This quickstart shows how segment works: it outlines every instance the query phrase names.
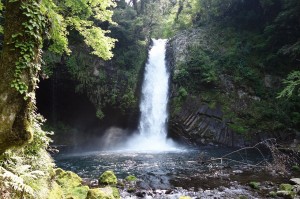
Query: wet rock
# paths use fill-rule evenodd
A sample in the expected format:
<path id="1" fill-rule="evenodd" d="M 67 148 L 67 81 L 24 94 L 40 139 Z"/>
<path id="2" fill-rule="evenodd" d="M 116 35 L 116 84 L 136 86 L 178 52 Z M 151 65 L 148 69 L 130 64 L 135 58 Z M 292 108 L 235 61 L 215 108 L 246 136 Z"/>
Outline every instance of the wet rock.
<path id="1" fill-rule="evenodd" d="M 165 194 L 167 194 L 167 195 L 172 193 L 174 191 L 170 189 L 168 190 L 167 191 L 166 189 Z"/>
<path id="2" fill-rule="evenodd" d="M 292 191 L 293 187 L 291 184 L 281 184 L 279 188 L 280 190 L 287 191 Z"/>
<path id="3" fill-rule="evenodd" d="M 218 190 L 219 192 L 223 192 L 226 188 L 223 186 L 219 187 Z"/>
<path id="4" fill-rule="evenodd" d="M 258 182 L 251 182 L 250 181 L 249 186 L 254 189 L 259 189 L 260 185 L 260 183 Z"/>
<path id="5" fill-rule="evenodd" d="M 145 197 L 146 193 L 147 192 L 137 192 L 136 195 L 137 197 L 141 197 L 141 198 Z"/>
<path id="6" fill-rule="evenodd" d="M 265 185 L 274 186 L 274 183 L 270 181 L 266 181 L 265 183 L 267 184 Z"/>
<path id="7" fill-rule="evenodd" d="M 133 193 L 137 190 L 135 189 L 137 188 L 131 187 L 127 189 L 127 192 L 129 193 Z"/>
<path id="8" fill-rule="evenodd" d="M 98 180 L 94 179 L 95 180 L 91 180 L 89 186 L 92 187 L 97 187 L 99 183 Z"/>
<path id="9" fill-rule="evenodd" d="M 137 178 L 135 177 L 136 176 L 130 175 L 126 177 L 125 180 L 131 182 L 136 182 L 137 180 Z"/>
<path id="10" fill-rule="evenodd" d="M 295 194 L 295 192 L 293 192 L 293 186 L 290 184 L 281 184 L 279 188 L 279 192 L 278 190 L 276 194 L 279 196 L 287 199 L 294 198 Z"/>
<path id="11" fill-rule="evenodd" d="M 294 190 L 292 191 L 298 194 L 300 193 L 300 185 L 294 185 L 292 190 Z"/>
<path id="12" fill-rule="evenodd" d="M 241 170 L 233 170 L 235 171 L 231 171 L 235 174 L 240 174 L 244 172 Z"/>
<path id="13" fill-rule="evenodd" d="M 103 172 L 99 178 L 99 185 L 116 185 L 117 183 L 117 178 L 114 173 L 115 172 L 108 170 L 110 171 L 105 171 L 104 174 Z"/>
<path id="14" fill-rule="evenodd" d="M 290 178 L 290 183 L 294 185 L 300 185 L 300 178 L 292 178 L 291 180 Z"/>
<path id="15" fill-rule="evenodd" d="M 273 191 L 272 191 L 268 194 L 270 197 L 274 197 L 273 198 L 277 196 L 277 193 Z"/>
<path id="16" fill-rule="evenodd" d="M 117 192 L 112 189 L 114 188 L 108 187 L 104 187 L 106 188 L 98 189 L 89 189 L 89 191 L 88 191 L 86 199 L 93 199 L 104 198 L 111 199 L 120 198 L 119 193 L 115 193 Z"/>
<path id="17" fill-rule="evenodd" d="M 237 186 L 238 184 L 238 182 L 236 181 L 232 181 L 231 180 L 230 185 Z"/>
<path id="18" fill-rule="evenodd" d="M 147 195 L 151 197 L 155 196 L 154 195 L 152 192 L 148 192 Z"/>
<path id="19" fill-rule="evenodd" d="M 277 191 L 276 194 L 277 196 L 282 197 L 286 199 L 293 199 L 294 198 L 294 194 L 291 194 L 294 192 L 286 191 Z"/>
<path id="20" fill-rule="evenodd" d="M 179 199 L 193 199 L 191 197 L 187 196 L 180 196 Z"/>

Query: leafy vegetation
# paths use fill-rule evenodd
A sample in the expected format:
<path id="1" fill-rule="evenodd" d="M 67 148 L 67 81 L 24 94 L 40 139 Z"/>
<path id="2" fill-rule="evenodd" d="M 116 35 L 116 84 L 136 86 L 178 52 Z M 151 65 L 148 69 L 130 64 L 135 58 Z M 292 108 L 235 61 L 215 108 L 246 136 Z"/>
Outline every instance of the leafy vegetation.
<path id="1" fill-rule="evenodd" d="M 0 156 L 0 189 L 2 198 L 18 198 L 22 197 L 31 198 L 47 198 L 50 189 L 49 184 L 51 180 L 51 175 L 53 168 L 54 164 L 51 157 L 46 150 L 50 142 L 50 140 L 47 135 L 48 133 L 41 129 L 41 116 L 37 116 L 36 118 L 40 118 L 32 126 L 34 132 L 34 136 L 32 142 L 23 147 L 9 150 Z"/>
<path id="2" fill-rule="evenodd" d="M 94 105 L 96 109 L 96 116 L 101 120 L 105 115 L 105 107 L 112 107 L 120 112 L 120 114 L 125 114 L 128 110 L 137 111 L 140 79 L 143 67 L 147 57 L 147 51 L 149 40 L 149 31 L 145 29 L 145 25 L 142 17 L 138 16 L 136 11 L 125 2 L 119 1 L 116 5 L 112 19 L 116 22 L 109 25 L 105 23 L 98 24 L 110 31 L 110 36 L 117 40 L 115 49 L 113 50 L 114 58 L 109 62 L 89 54 L 89 50 L 85 46 L 84 42 L 77 42 L 80 38 L 76 31 L 71 32 L 69 38 L 73 54 L 67 57 L 63 56 L 63 59 L 58 59 L 47 51 L 45 59 L 46 63 L 43 68 L 46 73 L 51 75 L 56 66 L 66 67 L 71 76 L 72 80 L 76 83 L 76 92 L 87 95 L 90 100 Z"/>
<path id="3" fill-rule="evenodd" d="M 49 198 L 60 198 L 68 193 L 63 186 L 64 182 L 59 178 L 56 183 L 52 178 L 54 165 L 50 156 L 46 150 L 50 141 L 46 132 L 41 129 L 42 121 L 41 117 L 35 113 L 35 90 L 37 86 L 43 47 L 55 53 L 70 53 L 67 36 L 70 30 L 74 28 L 81 36 L 87 46 L 94 50 L 91 53 L 105 60 L 111 59 L 113 55 L 111 50 L 116 40 L 105 35 L 110 31 L 102 29 L 94 24 L 98 21 L 106 21 L 113 23 L 111 19 L 112 13 L 110 9 L 115 5 L 113 1 L 107 0 L 79 1 L 54 1 L 50 0 L 40 1 L 33 0 L 17 1 L 0 2 L 0 9 L 4 14 L 4 25 L 0 27 L 0 32 L 4 34 L 2 50 L 0 73 L 0 111 L 1 117 L 0 128 L 0 186 L 1 198 Z M 87 193 L 89 187 L 70 187 L 72 193 L 65 197 L 78 197 Z M 49 192 L 53 188 L 54 192 Z"/>
<path id="4" fill-rule="evenodd" d="M 219 0 L 209 1 L 204 0 L 177 2 L 177 12 L 173 12 L 172 29 L 176 35 L 172 41 L 181 42 L 182 48 L 186 50 L 183 57 L 176 57 L 176 67 L 174 72 L 173 81 L 176 86 L 175 95 L 172 101 L 172 106 L 175 114 L 178 108 L 183 106 L 184 100 L 179 100 L 180 90 L 185 89 L 189 96 L 194 96 L 195 99 L 200 99 L 209 104 L 213 102 L 222 106 L 226 118 L 231 119 L 230 128 L 236 132 L 244 134 L 258 131 L 269 132 L 281 132 L 289 128 L 294 129 L 299 129 L 299 73 L 298 69 L 299 65 L 299 19 L 300 8 L 298 1 L 273 0 L 269 1 L 243 1 L 239 0 L 217 1 Z M 210 95 L 211 91 L 219 95 Z M 190 39 L 185 41 L 184 35 Z M 290 99 L 283 99 L 286 95 Z"/>
<path id="5" fill-rule="evenodd" d="M 42 1 L 26 0 L 0 2 L 0 11 L 6 14 L 1 16 L 0 33 L 3 33 L 0 79 L 0 191 L 0 198 L 59 198 L 63 197 L 86 198 L 93 198 L 105 195 L 102 190 L 89 190 L 87 186 L 82 186 L 81 179 L 75 174 L 58 169 L 54 170 L 54 164 L 46 150 L 49 145 L 48 133 L 41 129 L 43 119 L 35 113 L 35 91 L 38 81 L 38 74 L 42 68 L 42 77 L 50 77 L 58 65 L 65 67 L 76 84 L 76 91 L 87 95 L 96 108 L 96 116 L 101 119 L 105 116 L 105 107 L 113 107 L 125 115 L 129 110 L 137 112 L 140 81 L 147 56 L 147 50 L 151 42 L 149 37 L 172 38 L 171 42 L 188 34 L 187 39 L 181 41 L 180 47 L 186 50 L 184 58 L 176 57 L 177 64 L 171 82 L 176 85 L 171 108 L 174 114 L 179 112 L 186 100 L 203 101 L 212 109 L 220 105 L 230 128 L 240 134 L 263 132 L 281 132 L 291 129 L 300 130 L 300 61 L 300 42 L 299 38 L 300 24 L 300 0 L 159 0 L 161 1 L 132 0 L 132 5 L 123 0 L 118 1 L 106 0 L 67 0 L 63 1 L 47 0 Z M 114 185 L 118 182 L 113 172 L 107 172 L 100 177 L 101 182 Z M 112 188 L 114 195 L 104 197 L 119 198 L 116 190 Z M 255 181 L 249 184 L 256 190 L 259 186 Z M 133 176 L 128 176 L 127 180 L 132 181 L 137 179 Z M 282 186 L 282 190 L 291 191 L 290 187 Z M 22 142 L 10 138 L 23 138 Z"/>

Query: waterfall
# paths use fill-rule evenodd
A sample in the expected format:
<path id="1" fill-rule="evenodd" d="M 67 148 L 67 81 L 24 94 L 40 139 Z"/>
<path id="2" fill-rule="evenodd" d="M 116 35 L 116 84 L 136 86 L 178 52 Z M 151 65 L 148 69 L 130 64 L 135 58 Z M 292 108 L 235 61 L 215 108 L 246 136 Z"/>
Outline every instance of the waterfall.
<path id="1" fill-rule="evenodd" d="M 153 46 L 149 52 L 149 59 L 147 65 L 146 63 L 145 72 L 142 88 L 142 97 L 140 105 L 141 116 L 139 126 L 139 131 L 142 136 L 155 137 L 163 139 L 166 135 L 166 123 L 168 115 L 167 113 L 168 93 L 168 88 L 169 74 L 166 68 L 165 59 L 165 40 L 153 40 Z"/>
<path id="2" fill-rule="evenodd" d="M 169 77 L 170 75 L 166 67 L 165 57 L 166 45 L 166 40 L 161 39 L 155 40 L 153 38 L 153 45 L 149 52 L 148 62 L 145 67 L 145 71 L 144 78 L 142 86 L 142 93 L 140 107 L 141 114 L 138 131 L 137 135 L 129 141 L 128 148 L 136 150 L 149 150 L 153 151 L 170 150 L 174 149 L 174 145 L 172 141 L 167 139 L 167 122 L 168 116 L 167 107 L 168 103 L 169 81 Z"/>

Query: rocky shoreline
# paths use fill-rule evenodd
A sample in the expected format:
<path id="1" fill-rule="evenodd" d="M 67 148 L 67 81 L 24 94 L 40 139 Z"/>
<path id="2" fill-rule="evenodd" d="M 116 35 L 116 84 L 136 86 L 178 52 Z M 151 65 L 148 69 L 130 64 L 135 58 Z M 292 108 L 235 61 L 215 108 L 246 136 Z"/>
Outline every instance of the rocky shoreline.
<path id="1" fill-rule="evenodd" d="M 268 169 L 267 167 L 263 168 L 253 168 L 247 167 L 239 168 L 218 169 L 213 169 L 207 172 L 192 175 L 190 178 L 183 178 L 179 177 L 170 181 L 171 185 L 169 189 L 157 189 L 145 186 L 142 179 L 134 178 L 130 180 L 126 179 L 118 179 L 116 186 L 118 189 L 120 194 L 120 198 L 129 199 L 151 198 L 156 199 L 167 199 L 190 198 L 210 198 L 214 199 L 223 198 L 237 198 L 242 199 L 247 198 L 251 199 L 258 198 L 299 198 L 300 190 L 300 181 L 299 172 L 295 166 L 293 171 L 286 173 Z M 94 188 L 99 188 L 99 182 L 95 179 L 84 179 L 84 184 Z"/>

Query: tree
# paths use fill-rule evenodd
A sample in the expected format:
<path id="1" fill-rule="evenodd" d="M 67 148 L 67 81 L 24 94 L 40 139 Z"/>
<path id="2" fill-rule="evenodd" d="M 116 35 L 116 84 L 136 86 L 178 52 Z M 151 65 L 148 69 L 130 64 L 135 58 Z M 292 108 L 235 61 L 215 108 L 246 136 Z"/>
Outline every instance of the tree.
<path id="1" fill-rule="evenodd" d="M 35 115 L 35 91 L 38 81 L 38 74 L 40 69 L 43 43 L 47 39 L 51 44 L 48 49 L 59 54 L 71 52 L 68 46 L 68 39 L 67 41 L 68 30 L 75 29 L 84 39 L 85 43 L 93 49 L 92 53 L 100 57 L 105 60 L 109 59 L 113 56 L 111 50 L 114 46 L 115 40 L 106 36 L 107 31 L 101 29 L 94 25 L 94 21 L 107 21 L 111 22 L 112 11 L 108 10 L 115 5 L 111 0 L 80 0 L 76 1 L 70 0 L 61 1 L 55 0 L 8 0 L 4 6 L 5 11 L 3 31 L 4 33 L 4 39 L 0 65 L 0 154 L 10 147 L 22 145 L 32 138 L 33 130 L 32 128 Z M 1 3 L 0 8 L 3 8 Z"/>

